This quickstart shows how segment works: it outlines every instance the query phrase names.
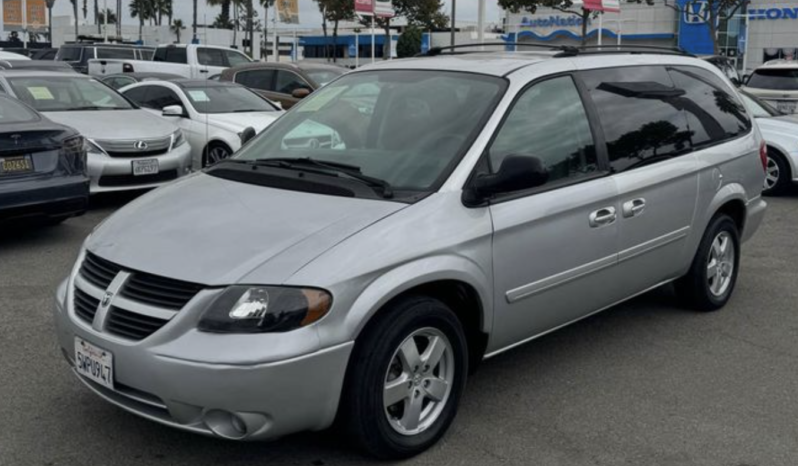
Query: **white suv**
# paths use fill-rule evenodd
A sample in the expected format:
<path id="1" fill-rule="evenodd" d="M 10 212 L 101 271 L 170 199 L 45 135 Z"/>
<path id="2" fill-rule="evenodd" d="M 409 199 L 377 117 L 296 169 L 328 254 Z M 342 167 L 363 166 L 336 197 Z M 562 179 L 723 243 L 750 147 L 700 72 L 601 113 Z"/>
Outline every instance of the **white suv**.
<path id="1" fill-rule="evenodd" d="M 798 113 L 798 62 L 785 60 L 775 60 L 766 63 L 755 71 L 746 82 L 745 89 L 752 94 L 775 106 L 781 113 L 790 114 Z"/>

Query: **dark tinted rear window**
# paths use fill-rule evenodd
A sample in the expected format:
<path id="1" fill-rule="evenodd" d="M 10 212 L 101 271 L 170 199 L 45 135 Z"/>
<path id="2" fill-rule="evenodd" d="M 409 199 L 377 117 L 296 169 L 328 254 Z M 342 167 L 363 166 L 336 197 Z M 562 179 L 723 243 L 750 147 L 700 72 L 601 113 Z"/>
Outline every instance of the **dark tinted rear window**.
<path id="1" fill-rule="evenodd" d="M 120 48 L 102 47 L 98 47 L 96 53 L 98 59 L 135 59 L 135 53 L 134 49 Z"/>
<path id="2" fill-rule="evenodd" d="M 765 89 L 786 90 L 798 91 L 798 69 L 761 69 L 754 72 L 747 84 L 749 87 Z"/>
<path id="3" fill-rule="evenodd" d="M 620 171 L 654 157 L 679 155 L 690 150 L 690 132 L 684 115 L 672 100 L 684 92 L 676 88 L 665 68 L 657 66 L 640 66 L 588 71 L 580 74 L 589 90 L 590 95 L 598 110 L 607 143 L 611 165 L 614 170 Z"/>
<path id="4" fill-rule="evenodd" d="M 181 48 L 163 47 L 156 50 L 153 61 L 157 61 L 174 63 L 187 64 L 188 62 L 187 57 L 187 53 L 186 48 Z"/>
<path id="5" fill-rule="evenodd" d="M 687 117 L 688 125 L 692 134 L 692 142 L 694 146 L 701 146 L 721 142 L 748 132 L 751 124 L 743 105 L 724 83 L 721 79 L 707 70 L 691 67 L 674 67 L 669 70 L 676 87 L 685 92 L 684 96 L 672 99 L 673 104 L 682 109 Z"/>
<path id="6" fill-rule="evenodd" d="M 57 60 L 64 61 L 78 61 L 81 59 L 82 47 L 61 47 L 58 52 L 56 56 Z"/>

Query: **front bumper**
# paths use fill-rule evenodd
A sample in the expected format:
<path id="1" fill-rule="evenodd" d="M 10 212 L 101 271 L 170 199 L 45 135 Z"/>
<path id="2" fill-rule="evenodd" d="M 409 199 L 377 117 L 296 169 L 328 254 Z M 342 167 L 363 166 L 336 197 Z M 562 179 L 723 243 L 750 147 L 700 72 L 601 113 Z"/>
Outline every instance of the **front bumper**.
<path id="1" fill-rule="evenodd" d="M 286 356 L 286 345 L 278 343 L 294 332 L 277 335 L 261 334 L 256 359 L 242 351 L 238 335 L 209 334 L 180 328 L 188 323 L 195 324 L 196 318 L 191 315 L 177 316 L 159 331 L 144 340 L 131 342 L 97 330 L 76 317 L 71 302 L 70 280 L 64 282 L 59 289 L 54 312 L 59 345 L 74 371 L 74 343 L 76 336 L 113 353 L 114 366 L 114 390 L 108 389 L 78 375 L 81 381 L 104 399 L 126 410 L 154 421 L 186 431 L 236 440 L 266 440 L 301 431 L 323 429 L 330 426 L 334 420 L 353 341 L 299 355 Z M 298 334 L 293 337 L 308 341 L 307 334 Z M 203 354 L 213 354 L 212 361 L 205 360 Z M 304 343 L 293 347 L 308 347 Z"/>
<path id="2" fill-rule="evenodd" d="M 0 183 L 0 220 L 8 220 L 33 217 L 48 217 L 55 218 L 80 215 L 87 210 L 89 193 L 88 180 L 84 175 L 77 176 L 55 176 L 47 178 L 36 178 L 4 183 Z"/>
<path id="3" fill-rule="evenodd" d="M 186 143 L 165 154 L 150 157 L 132 158 L 113 157 L 93 153 L 89 154 L 87 163 L 91 184 L 91 194 L 109 192 L 155 188 L 190 173 L 192 163 L 191 158 L 191 146 Z M 132 161 L 142 159 L 159 159 L 159 175 L 132 176 Z"/>

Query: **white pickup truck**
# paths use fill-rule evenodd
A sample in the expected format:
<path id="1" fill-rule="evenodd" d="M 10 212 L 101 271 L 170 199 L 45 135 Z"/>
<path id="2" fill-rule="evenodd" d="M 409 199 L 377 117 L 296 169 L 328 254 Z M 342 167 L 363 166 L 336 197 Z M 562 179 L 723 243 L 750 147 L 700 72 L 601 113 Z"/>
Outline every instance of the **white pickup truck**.
<path id="1" fill-rule="evenodd" d="M 207 79 L 220 73 L 227 68 L 241 64 L 252 62 L 250 58 L 238 51 L 230 48 L 205 45 L 191 44 L 187 45 L 164 45 L 156 48 L 152 60 L 104 59 L 93 59 L 88 62 L 88 73 L 93 76 L 101 76 L 120 73 L 145 72 L 154 72 L 176 74 L 192 79 Z"/>

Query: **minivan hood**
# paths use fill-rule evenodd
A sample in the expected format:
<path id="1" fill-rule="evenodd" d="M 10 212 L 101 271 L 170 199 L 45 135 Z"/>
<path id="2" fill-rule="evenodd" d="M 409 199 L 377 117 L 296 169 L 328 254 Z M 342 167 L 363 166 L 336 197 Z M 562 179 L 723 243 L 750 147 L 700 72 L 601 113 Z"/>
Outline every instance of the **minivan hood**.
<path id="1" fill-rule="evenodd" d="M 229 113 L 225 114 L 208 114 L 208 120 L 209 124 L 215 125 L 227 130 L 234 132 L 240 132 L 248 127 L 252 127 L 257 133 L 261 132 L 278 118 L 283 112 L 276 112 Z"/>
<path id="2" fill-rule="evenodd" d="M 167 137 L 176 131 L 177 127 L 172 123 L 151 114 L 143 110 L 135 109 L 131 110 L 76 111 L 50 112 L 43 112 L 48 118 L 56 122 L 73 127 L 85 137 L 92 139 L 98 139 L 106 141 L 118 139 L 120 140 L 155 139 Z"/>
<path id="3" fill-rule="evenodd" d="M 92 234 L 85 245 L 91 252 L 127 268 L 171 278 L 213 286 L 236 284 L 281 284 L 302 267 L 346 238 L 406 206 L 402 203 L 322 195 L 268 188 L 218 178 L 202 173 L 198 173 L 142 196 L 113 215 Z"/>

